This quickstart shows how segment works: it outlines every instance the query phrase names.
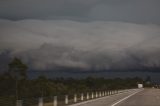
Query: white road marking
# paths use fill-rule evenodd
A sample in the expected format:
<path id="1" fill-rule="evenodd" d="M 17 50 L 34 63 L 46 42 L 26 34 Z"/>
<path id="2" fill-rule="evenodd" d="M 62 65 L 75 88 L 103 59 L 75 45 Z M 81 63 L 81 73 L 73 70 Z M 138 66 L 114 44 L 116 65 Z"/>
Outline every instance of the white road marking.
<path id="1" fill-rule="evenodd" d="M 86 104 L 92 102 L 100 100 L 106 98 L 114 96 L 123 94 L 124 93 L 128 93 L 126 91 L 124 92 L 113 95 L 110 95 L 99 98 L 96 98 L 91 100 L 85 101 L 78 103 L 70 105 L 68 106 L 78 106 Z"/>
<path id="2" fill-rule="evenodd" d="M 117 102 L 111 105 L 111 106 L 115 106 L 125 100 L 138 93 L 143 90 L 139 90 L 141 91 L 138 91 L 122 99 L 121 99 Z"/>
<path id="3" fill-rule="evenodd" d="M 128 92 L 132 92 L 133 90 L 137 90 L 135 89 L 130 89 L 132 90 L 127 90 L 125 91 L 124 89 L 124 91 L 114 95 L 110 95 L 99 98 L 96 98 L 91 100 L 85 101 L 78 103 L 70 105 L 67 106 L 78 106 L 86 104 L 92 102 L 100 100 L 106 98 L 114 96 L 123 94 Z"/>

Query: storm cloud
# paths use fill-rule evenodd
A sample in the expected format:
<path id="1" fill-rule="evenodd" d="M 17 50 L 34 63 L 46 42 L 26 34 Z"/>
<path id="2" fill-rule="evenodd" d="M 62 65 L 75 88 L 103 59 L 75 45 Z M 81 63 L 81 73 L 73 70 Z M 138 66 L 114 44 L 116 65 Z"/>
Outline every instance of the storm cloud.
<path id="1" fill-rule="evenodd" d="M 30 69 L 39 70 L 48 70 L 66 68 L 86 70 L 111 70 L 115 69 L 122 70 L 126 69 L 129 70 L 135 69 L 154 68 L 160 68 L 160 26 L 152 24 L 140 24 L 121 22 L 103 21 L 85 22 L 81 22 L 65 20 L 29 20 L 25 20 L 15 21 L 4 20 L 0 20 L 0 48 L 1 54 L 5 52 L 1 51 L 10 50 L 9 57 L 19 57 L 26 63 L 30 66 Z"/>
<path id="2" fill-rule="evenodd" d="M 46 20 L 51 19 L 66 20 L 87 21 L 100 21 L 98 20 L 105 21 L 119 21 L 124 22 L 139 23 L 156 24 L 160 24 L 160 12 L 159 14 L 160 8 L 160 1 L 158 0 L 1 0 L 0 3 L 0 18 L 13 20 L 30 19 L 44 19 Z"/>

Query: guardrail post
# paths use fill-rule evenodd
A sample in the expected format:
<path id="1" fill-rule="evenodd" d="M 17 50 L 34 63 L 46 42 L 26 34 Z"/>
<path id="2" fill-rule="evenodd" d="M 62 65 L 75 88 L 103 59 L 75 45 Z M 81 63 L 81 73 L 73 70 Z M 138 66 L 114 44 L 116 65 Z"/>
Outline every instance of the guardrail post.
<path id="1" fill-rule="evenodd" d="M 57 96 L 54 96 L 53 105 L 53 106 L 57 106 L 58 102 L 57 104 Z"/>
<path id="2" fill-rule="evenodd" d="M 81 101 L 83 101 L 84 100 L 83 93 L 81 95 Z"/>
<path id="3" fill-rule="evenodd" d="M 43 106 L 43 97 L 39 98 L 39 101 L 38 106 Z"/>
<path id="4" fill-rule="evenodd" d="M 101 92 L 99 92 L 99 97 L 101 97 Z"/>
<path id="5" fill-rule="evenodd" d="M 98 93 L 96 91 L 96 99 L 98 97 Z"/>
<path id="6" fill-rule="evenodd" d="M 92 91 L 92 95 L 91 97 L 93 100 L 94 96 L 94 93 Z"/>
<path id="7" fill-rule="evenodd" d="M 89 97 L 89 93 L 87 93 L 86 98 L 88 101 Z"/>
<path id="8" fill-rule="evenodd" d="M 76 104 L 77 100 L 77 95 L 75 93 L 74 97 L 74 101 Z"/>
<path id="9" fill-rule="evenodd" d="M 65 104 L 68 104 L 68 95 L 65 95 Z"/>
<path id="10" fill-rule="evenodd" d="M 106 96 L 104 94 L 104 90 L 103 92 L 103 96 Z"/>
<path id="11" fill-rule="evenodd" d="M 17 100 L 16 102 L 16 106 L 23 106 L 23 101 L 21 100 Z"/>

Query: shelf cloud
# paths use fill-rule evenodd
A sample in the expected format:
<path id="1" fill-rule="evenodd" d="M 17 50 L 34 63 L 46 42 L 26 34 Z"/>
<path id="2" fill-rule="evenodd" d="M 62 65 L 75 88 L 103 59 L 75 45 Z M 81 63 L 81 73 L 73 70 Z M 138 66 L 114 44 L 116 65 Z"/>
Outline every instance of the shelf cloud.
<path id="1" fill-rule="evenodd" d="M 22 59 L 26 63 L 29 65 L 30 69 L 35 70 L 49 70 L 65 68 L 87 70 L 123 70 L 125 69 L 130 70 L 134 69 L 155 68 L 160 68 L 160 26 L 152 24 L 139 24 L 123 22 L 104 21 L 84 22 L 80 22 L 68 20 L 28 20 L 30 19 L 16 21 L 4 20 L 0 19 L 0 63 L 4 62 L 4 56 L 13 57 L 18 57 Z M 4 55 L 4 53 L 8 53 L 8 55 Z M 8 50 L 10 52 L 4 52 Z"/>

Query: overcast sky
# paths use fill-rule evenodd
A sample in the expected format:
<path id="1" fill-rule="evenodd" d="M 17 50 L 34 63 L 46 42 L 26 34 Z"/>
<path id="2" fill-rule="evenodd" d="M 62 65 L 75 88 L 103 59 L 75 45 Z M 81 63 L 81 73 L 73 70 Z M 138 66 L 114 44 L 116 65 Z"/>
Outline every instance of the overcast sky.
<path id="1" fill-rule="evenodd" d="M 101 70 L 124 69 L 160 68 L 160 0 L 0 0 L 0 60 L 1 64 L 0 68 L 4 66 L 5 61 L 8 62 L 10 57 L 19 57 L 30 66 L 30 69 L 43 70 L 49 70 L 63 68 L 76 68 L 86 70 Z"/>
<path id="2" fill-rule="evenodd" d="M 23 19 L 68 19 L 72 20 L 89 21 L 101 20 L 110 21 L 123 21 L 128 22 L 156 24 L 160 24 L 160 11 L 159 13 L 160 7 L 160 1 L 158 0 L 0 0 L 0 17 L 6 19 L 16 20 Z"/>

